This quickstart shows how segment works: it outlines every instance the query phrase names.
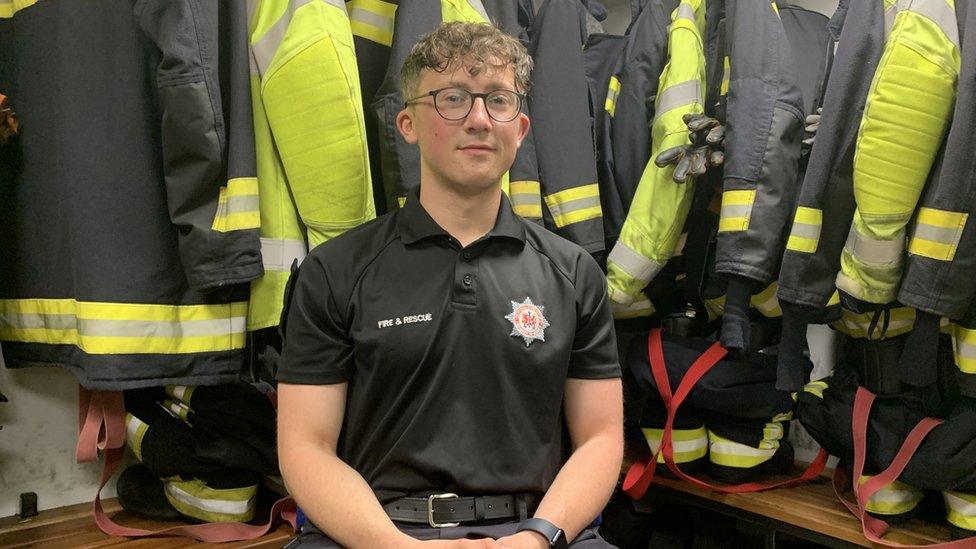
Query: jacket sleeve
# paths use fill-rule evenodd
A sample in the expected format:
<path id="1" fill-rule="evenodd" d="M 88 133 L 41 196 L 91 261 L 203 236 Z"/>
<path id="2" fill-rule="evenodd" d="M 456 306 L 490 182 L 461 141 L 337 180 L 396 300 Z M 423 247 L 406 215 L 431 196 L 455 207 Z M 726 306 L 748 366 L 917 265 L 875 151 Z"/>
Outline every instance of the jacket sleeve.
<path id="1" fill-rule="evenodd" d="M 574 0 L 546 0 L 539 10 L 531 36 L 531 51 L 536 66 L 533 73 L 534 87 L 530 97 L 542 195 L 545 205 L 544 214 L 548 214 L 547 223 L 556 233 L 578 244 L 592 254 L 601 255 L 605 247 L 602 215 L 591 121 L 590 116 L 568 115 L 572 113 L 589 113 L 589 97 L 583 62 L 582 46 L 586 36 L 584 7 Z"/>
<path id="2" fill-rule="evenodd" d="M 774 4 L 758 0 L 731 0 L 727 5 L 730 76 L 727 105 L 726 165 L 724 169 L 722 203 L 718 231 L 715 271 L 720 274 L 740 277 L 764 285 L 775 279 L 783 247 L 784 229 L 795 202 L 798 186 L 797 173 L 803 127 L 803 103 L 789 43 Z"/>
<path id="3" fill-rule="evenodd" d="M 619 239 L 608 256 L 608 283 L 611 300 L 619 306 L 631 305 L 645 286 L 657 275 L 674 253 L 694 197 L 694 182 L 678 184 L 672 180 L 673 166 L 658 167 L 652 159 L 661 151 L 688 143 L 688 130 L 682 115 L 703 112 L 703 92 L 705 84 L 705 64 L 702 39 L 705 5 L 701 0 L 682 0 L 674 14 L 669 35 L 668 51 L 669 59 L 661 75 L 659 88 L 655 101 L 655 114 L 651 128 L 651 154 L 637 188 Z"/>
<path id="4" fill-rule="evenodd" d="M 252 47 L 262 78 L 262 96 L 266 115 L 295 206 L 306 229 L 309 249 L 375 217 L 358 73 L 349 21 L 341 3 L 319 0 L 302 5 L 279 20 L 286 30 L 281 34 L 270 32 L 255 38 Z M 279 50 L 295 54 L 278 55 Z"/>
<path id="5" fill-rule="evenodd" d="M 155 75 L 158 94 L 165 189 L 170 217 L 178 232 L 179 251 L 188 283 L 194 288 L 205 289 L 253 280 L 263 273 L 258 232 L 260 224 L 251 119 L 247 56 L 247 25 L 243 3 L 232 3 L 146 0 L 134 3 L 134 14 L 141 29 L 158 50 L 159 60 Z"/>
<path id="6" fill-rule="evenodd" d="M 895 301 L 903 269 L 906 227 L 912 216 L 944 137 L 952 111 L 960 65 L 958 30 L 953 4 L 944 0 L 918 0 L 907 3 L 899 2 L 892 29 L 886 40 L 884 51 L 872 81 L 859 131 L 854 160 L 854 195 L 857 206 L 851 230 L 841 255 L 841 271 L 837 278 L 837 288 L 859 300 L 881 304 Z M 959 218 L 924 209 L 919 215 L 922 231 L 927 224 L 937 229 Z"/>

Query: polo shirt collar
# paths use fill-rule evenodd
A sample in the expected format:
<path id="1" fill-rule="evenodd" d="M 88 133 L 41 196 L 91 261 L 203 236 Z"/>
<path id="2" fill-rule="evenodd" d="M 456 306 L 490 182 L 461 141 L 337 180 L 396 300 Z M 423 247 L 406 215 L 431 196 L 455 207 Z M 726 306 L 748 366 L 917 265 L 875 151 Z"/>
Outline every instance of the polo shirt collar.
<path id="1" fill-rule="evenodd" d="M 450 236 L 448 232 L 438 225 L 423 207 L 419 199 L 419 186 L 409 191 L 404 205 L 399 211 L 397 223 L 401 237 L 407 245 L 429 237 L 438 236 Z M 520 218 L 515 214 L 507 197 L 503 193 L 495 225 L 484 238 L 500 237 L 513 239 L 525 243 L 525 229 Z"/>

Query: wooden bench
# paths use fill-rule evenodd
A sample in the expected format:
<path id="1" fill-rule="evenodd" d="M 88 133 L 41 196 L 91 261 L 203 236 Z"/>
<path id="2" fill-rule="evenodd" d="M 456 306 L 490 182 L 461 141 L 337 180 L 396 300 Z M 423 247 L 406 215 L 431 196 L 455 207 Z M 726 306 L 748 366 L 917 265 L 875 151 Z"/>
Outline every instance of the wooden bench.
<path id="1" fill-rule="evenodd" d="M 752 523 L 761 527 L 766 548 L 777 547 L 777 541 L 783 534 L 829 547 L 874 546 L 862 534 L 860 523 L 837 499 L 828 476 L 821 476 L 808 483 L 793 488 L 779 489 L 756 493 L 722 494 L 703 489 L 681 480 L 658 476 L 643 499 L 650 504 L 677 504 L 703 508 Z M 912 519 L 892 528 L 883 539 L 899 543 L 920 545 L 948 541 L 950 537 L 948 526 Z"/>
<path id="2" fill-rule="evenodd" d="M 105 535 L 98 528 L 93 519 L 91 502 L 43 511 L 27 522 L 20 522 L 17 516 L 0 519 L 0 547 L 6 548 L 19 547 L 68 548 L 117 546 L 147 548 L 171 548 L 191 546 L 230 548 L 280 548 L 293 536 L 290 525 L 283 523 L 263 537 L 252 540 L 221 544 L 206 544 L 183 537 L 169 537 L 132 539 Z M 178 524 L 158 522 L 137 518 L 123 511 L 115 498 L 103 501 L 103 510 L 118 523 L 125 526 L 148 529 L 157 529 Z"/>

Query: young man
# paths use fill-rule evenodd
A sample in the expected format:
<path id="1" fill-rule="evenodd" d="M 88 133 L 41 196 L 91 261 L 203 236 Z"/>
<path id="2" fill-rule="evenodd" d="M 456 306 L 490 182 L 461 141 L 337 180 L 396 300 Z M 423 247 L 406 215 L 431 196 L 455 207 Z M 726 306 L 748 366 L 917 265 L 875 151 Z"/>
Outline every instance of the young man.
<path id="1" fill-rule="evenodd" d="M 408 56 L 401 74 L 407 104 L 397 118 L 399 132 L 421 152 L 421 185 L 400 209 L 317 247 L 302 264 L 285 318 L 285 346 L 279 373 L 279 454 L 284 481 L 311 522 L 295 543 L 300 547 L 501 547 L 608 546 L 589 525 L 601 511 L 615 486 L 622 457 L 622 389 L 604 277 L 594 260 L 579 247 L 517 217 L 499 185 L 530 125 L 521 110 L 532 62 L 519 42 L 487 24 L 447 23 L 422 39 Z"/>

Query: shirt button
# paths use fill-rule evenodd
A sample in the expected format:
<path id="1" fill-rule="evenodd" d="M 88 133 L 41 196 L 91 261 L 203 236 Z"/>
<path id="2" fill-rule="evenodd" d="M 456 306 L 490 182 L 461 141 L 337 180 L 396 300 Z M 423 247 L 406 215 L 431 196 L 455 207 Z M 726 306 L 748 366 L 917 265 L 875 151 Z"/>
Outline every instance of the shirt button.
<path id="1" fill-rule="evenodd" d="M 472 277 L 469 273 L 463 277 L 463 282 L 466 286 L 470 286 L 472 283 Z"/>
<path id="2" fill-rule="evenodd" d="M 466 251 L 462 253 L 462 256 L 465 261 L 470 261 L 472 258 L 472 254 L 470 253 L 472 252 Z"/>

